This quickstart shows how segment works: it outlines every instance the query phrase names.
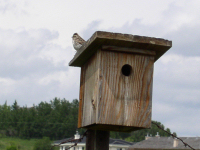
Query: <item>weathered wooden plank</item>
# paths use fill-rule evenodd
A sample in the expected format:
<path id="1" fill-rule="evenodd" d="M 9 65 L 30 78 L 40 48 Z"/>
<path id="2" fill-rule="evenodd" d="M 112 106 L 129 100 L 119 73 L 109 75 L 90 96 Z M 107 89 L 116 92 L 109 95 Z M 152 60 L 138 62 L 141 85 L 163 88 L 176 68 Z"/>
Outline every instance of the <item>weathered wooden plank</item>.
<path id="1" fill-rule="evenodd" d="M 79 107 L 78 122 L 78 127 L 79 129 L 82 125 L 82 118 L 83 112 L 82 114 L 83 110 L 84 96 L 83 92 L 84 93 L 85 78 L 85 69 L 81 69 L 80 83 L 80 87 L 79 102 Z"/>
<path id="2" fill-rule="evenodd" d="M 95 135 L 95 130 L 91 130 L 91 129 L 87 131 L 86 140 L 86 150 L 94 150 L 95 146 L 94 144 L 95 142 L 95 137 L 94 139 Z"/>
<path id="3" fill-rule="evenodd" d="M 153 72 L 154 56 L 146 56 L 138 55 L 123 53 L 119 53 L 104 51 L 102 51 L 101 58 L 101 72 L 100 76 L 102 76 L 102 91 L 101 100 L 99 101 L 98 114 L 98 120 L 97 124 L 105 124 L 126 126 L 145 127 L 150 127 L 151 123 L 151 114 L 152 92 L 152 84 Z M 132 68 L 131 74 L 128 76 L 124 76 L 121 71 L 122 66 L 126 64 L 130 65 Z"/>
<path id="4" fill-rule="evenodd" d="M 155 56 L 156 54 L 156 52 L 154 51 L 140 49 L 132 48 L 121 47 L 111 46 L 102 46 L 102 50 L 106 50 L 120 52 L 132 53 L 136 54 L 149 55 Z"/>
<path id="5" fill-rule="evenodd" d="M 82 116 L 83 119 L 82 120 L 81 126 L 85 126 L 91 124 L 96 123 L 96 112 L 97 106 L 98 92 L 99 88 L 98 90 L 99 67 L 100 61 L 99 62 L 100 57 L 99 56 L 99 52 L 98 52 L 94 54 L 87 63 L 82 66 L 81 70 L 85 70 L 82 72 L 85 72 L 84 76 L 82 77 L 84 82 L 84 88 L 83 86 L 84 92 L 82 93 L 84 101 L 83 105 Z"/>

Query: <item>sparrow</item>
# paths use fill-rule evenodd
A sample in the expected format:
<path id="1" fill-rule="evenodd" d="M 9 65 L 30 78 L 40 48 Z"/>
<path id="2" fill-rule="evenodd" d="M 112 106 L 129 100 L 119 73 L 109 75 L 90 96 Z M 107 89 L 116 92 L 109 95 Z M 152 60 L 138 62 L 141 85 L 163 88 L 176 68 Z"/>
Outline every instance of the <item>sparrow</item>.
<path id="1" fill-rule="evenodd" d="M 78 51 L 81 47 L 86 41 L 76 33 L 74 33 L 72 37 L 72 41 L 74 49 Z"/>

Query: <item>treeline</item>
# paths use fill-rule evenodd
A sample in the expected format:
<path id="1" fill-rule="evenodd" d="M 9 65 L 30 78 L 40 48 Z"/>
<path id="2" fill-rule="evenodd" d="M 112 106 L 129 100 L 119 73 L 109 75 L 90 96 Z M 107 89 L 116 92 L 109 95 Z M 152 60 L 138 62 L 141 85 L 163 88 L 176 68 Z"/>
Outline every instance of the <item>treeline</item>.
<path id="1" fill-rule="evenodd" d="M 0 105 L 0 136 L 4 135 L 5 136 L 18 137 L 27 139 L 34 138 L 39 138 L 48 137 L 52 140 L 56 140 L 70 137 L 74 136 L 77 129 L 78 114 L 78 110 L 79 104 L 78 100 L 76 99 L 71 102 L 65 99 L 55 98 L 49 102 L 42 102 L 32 107 L 27 107 L 25 106 L 21 107 L 17 104 L 17 100 L 12 104 L 14 105 L 8 106 L 6 102 L 4 105 Z M 150 137 L 151 136 L 155 136 L 158 131 L 160 136 L 170 136 L 166 133 L 152 124 L 152 129 L 144 129 L 129 133 L 117 132 L 110 132 L 110 137 L 113 138 L 125 139 L 125 140 L 133 142 L 137 142 L 143 140 L 148 133 Z M 78 129 L 80 134 L 83 134 L 84 129 Z M 156 123 L 165 128 L 160 122 L 154 121 Z M 171 134 L 170 128 L 165 129 Z"/>
<path id="2" fill-rule="evenodd" d="M 169 133 L 175 135 L 176 136 L 177 136 L 176 132 L 171 133 L 170 129 L 169 128 L 165 128 L 165 126 L 161 123 L 157 121 L 152 121 L 157 124 L 168 132 L 168 133 L 166 133 L 166 132 L 160 129 L 154 124 L 152 124 L 151 129 L 144 129 L 135 131 L 129 134 L 131 135 L 124 140 L 132 142 L 134 142 L 132 141 L 137 142 L 141 141 L 145 139 L 145 136 L 151 136 L 153 137 L 157 135 L 157 133 L 162 137 L 168 137 L 172 135 L 167 134 Z"/>
<path id="3" fill-rule="evenodd" d="M 78 106 L 79 104 L 77 98 L 71 102 L 65 99 L 55 98 L 49 102 L 42 102 L 32 107 L 21 107 L 17 104 L 16 100 L 13 105 L 9 107 L 6 102 L 5 104 L 0 106 L 0 134 L 8 136 L 24 138 L 28 139 L 31 138 L 37 138 L 48 137 L 53 140 L 54 139 L 60 139 L 73 136 L 77 128 L 78 112 Z"/>

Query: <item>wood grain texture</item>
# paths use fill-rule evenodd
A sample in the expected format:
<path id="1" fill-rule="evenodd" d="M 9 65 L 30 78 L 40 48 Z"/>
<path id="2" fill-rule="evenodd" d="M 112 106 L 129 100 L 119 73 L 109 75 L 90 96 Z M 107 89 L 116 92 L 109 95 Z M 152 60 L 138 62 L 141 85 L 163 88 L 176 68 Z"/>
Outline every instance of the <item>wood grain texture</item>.
<path id="1" fill-rule="evenodd" d="M 96 123 L 96 116 L 97 102 L 99 90 L 99 86 L 98 84 L 99 78 L 99 74 L 100 56 L 100 52 L 96 51 L 98 52 L 94 54 L 87 63 L 82 66 L 81 71 L 82 75 L 81 76 L 81 81 L 85 82 L 81 84 L 80 91 L 80 97 L 82 100 L 79 106 L 79 108 L 81 108 L 79 115 L 80 121 L 78 124 L 79 127 L 89 125 L 95 123 Z"/>
<path id="2" fill-rule="evenodd" d="M 83 108 L 84 94 L 83 96 L 84 89 L 85 85 L 84 87 L 85 83 L 85 79 L 84 81 L 85 77 L 84 79 L 85 75 L 85 70 L 83 69 L 81 69 L 80 85 L 80 89 L 79 100 L 79 106 L 78 121 L 78 127 L 79 129 L 82 125 L 81 126 L 82 120 L 82 116 Z"/>
<path id="3" fill-rule="evenodd" d="M 86 150 L 109 150 L 109 137 L 110 133 L 109 131 L 93 130 L 89 130 L 87 131 L 86 142 Z"/>
<path id="4" fill-rule="evenodd" d="M 138 129 L 146 128 L 150 128 L 151 124 L 152 95 L 153 70 L 154 60 L 154 56 L 140 55 L 121 52 L 103 51 L 99 50 L 90 58 L 88 62 L 84 64 L 81 68 L 81 78 L 80 95 L 79 118 L 78 126 L 81 127 L 93 129 L 116 131 L 130 131 Z M 126 64 L 130 65 L 132 69 L 130 75 L 128 76 L 123 75 L 121 69 Z"/>
<path id="5" fill-rule="evenodd" d="M 107 46 L 103 45 L 102 48 L 102 50 L 113 51 L 120 52 L 131 53 L 144 55 L 148 55 L 155 56 L 156 54 L 156 52 L 154 51 L 140 49 L 134 48 L 119 47 L 113 46 Z"/>
<path id="6" fill-rule="evenodd" d="M 103 78 L 98 82 L 102 82 L 102 90 L 101 99 L 99 99 L 98 115 L 98 119 L 97 123 L 102 124 L 106 124 L 126 126 L 145 127 L 150 127 L 151 123 L 151 118 L 152 96 L 152 88 L 153 72 L 154 56 L 146 56 L 138 55 L 123 53 L 117 53 L 113 52 L 101 51 L 101 71 L 100 75 Z M 130 76 L 124 76 L 121 71 L 122 65 L 128 64 L 132 67 L 132 71 Z"/>

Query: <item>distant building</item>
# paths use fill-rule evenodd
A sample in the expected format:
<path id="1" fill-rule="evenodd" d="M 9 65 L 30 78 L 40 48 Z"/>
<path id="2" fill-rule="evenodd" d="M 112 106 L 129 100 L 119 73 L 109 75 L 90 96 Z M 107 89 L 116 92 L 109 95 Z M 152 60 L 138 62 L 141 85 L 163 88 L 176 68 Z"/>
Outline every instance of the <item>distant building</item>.
<path id="1" fill-rule="evenodd" d="M 109 144 L 109 150 L 126 150 L 131 146 L 135 143 L 124 141 L 125 140 L 115 139 L 111 139 L 110 137 Z M 69 149 L 71 150 L 85 150 L 86 141 L 86 137 L 85 136 L 81 142 L 77 144 L 78 145 Z M 65 143 L 60 145 L 60 150 L 65 150 L 65 148 L 67 148 L 73 145 L 75 143 L 67 142 L 69 143 Z M 69 140 L 67 139 L 61 139 L 63 140 L 55 141 L 54 144 L 55 145 L 61 144 L 60 143 Z M 80 136 L 78 132 L 74 135 L 74 139 L 79 139 L 80 137 Z"/>
<path id="2" fill-rule="evenodd" d="M 190 149 L 189 147 L 185 147 L 183 143 L 179 140 L 172 137 L 160 137 L 158 133 L 155 137 L 146 136 L 144 141 L 138 142 L 130 147 L 128 150 L 171 150 L 169 149 L 183 150 Z M 200 149 L 200 138 L 198 137 L 180 137 L 183 141 L 191 146 L 195 149 Z"/>

